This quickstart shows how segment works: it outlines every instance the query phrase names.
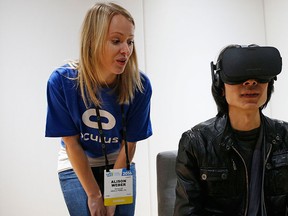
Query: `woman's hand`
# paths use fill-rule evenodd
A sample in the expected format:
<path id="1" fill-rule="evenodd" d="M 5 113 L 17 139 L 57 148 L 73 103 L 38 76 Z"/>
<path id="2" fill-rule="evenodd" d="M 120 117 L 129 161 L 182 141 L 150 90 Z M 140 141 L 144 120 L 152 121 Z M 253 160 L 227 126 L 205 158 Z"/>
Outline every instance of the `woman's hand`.
<path id="1" fill-rule="evenodd" d="M 116 207 L 117 206 L 106 206 L 107 216 L 114 216 L 115 211 Z"/>
<path id="2" fill-rule="evenodd" d="M 88 199 L 88 205 L 90 212 L 91 216 L 106 216 L 106 209 L 103 202 L 103 198 L 100 189 L 96 180 L 93 174 L 86 155 L 85 154 L 79 141 L 80 137 L 79 135 L 74 136 L 62 137 L 65 144 L 67 153 L 70 161 L 75 172 L 79 180 L 87 195 Z"/>
<path id="3" fill-rule="evenodd" d="M 107 212 L 105 207 L 104 204 L 102 196 L 101 195 L 99 196 L 89 196 L 88 199 L 88 205 L 90 212 L 91 216 L 105 216 L 108 214 L 106 214 Z"/>

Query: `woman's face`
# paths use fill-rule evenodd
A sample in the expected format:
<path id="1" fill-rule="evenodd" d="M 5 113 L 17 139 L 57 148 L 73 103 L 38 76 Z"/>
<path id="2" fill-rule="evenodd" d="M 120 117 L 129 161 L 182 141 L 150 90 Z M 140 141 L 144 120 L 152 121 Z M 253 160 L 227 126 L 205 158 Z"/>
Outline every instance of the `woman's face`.
<path id="1" fill-rule="evenodd" d="M 232 85 L 224 83 L 224 92 L 229 109 L 229 113 L 231 111 L 258 111 L 261 106 L 264 105 L 267 99 L 267 95 L 268 83 L 258 83 L 256 80 L 252 79 L 244 82 L 240 84 Z"/>
<path id="2" fill-rule="evenodd" d="M 104 51 L 104 55 L 102 59 L 102 64 L 104 73 L 102 75 L 103 81 L 109 84 L 113 83 L 117 75 L 123 73 L 129 59 L 133 51 L 134 37 L 134 25 L 126 18 L 122 15 L 115 15 L 112 19 L 109 28 L 107 37 L 105 42 Z"/>

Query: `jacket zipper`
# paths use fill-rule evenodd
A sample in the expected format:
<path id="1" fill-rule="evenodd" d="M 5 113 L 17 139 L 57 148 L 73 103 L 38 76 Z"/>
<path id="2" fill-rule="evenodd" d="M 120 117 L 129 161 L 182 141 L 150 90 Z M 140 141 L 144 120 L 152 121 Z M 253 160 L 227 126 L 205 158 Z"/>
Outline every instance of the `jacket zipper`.
<path id="1" fill-rule="evenodd" d="M 265 167 L 267 163 L 267 162 L 272 150 L 272 146 L 270 143 L 269 148 L 269 149 L 265 159 L 264 164 L 262 176 L 262 195 L 261 200 L 262 198 L 262 203 L 264 204 L 263 206 L 265 214 L 266 216 L 266 206 L 264 196 L 264 183 L 265 171 Z"/>
<path id="2" fill-rule="evenodd" d="M 233 146 L 232 145 L 232 149 L 238 154 L 242 161 L 244 165 L 245 170 L 246 182 L 246 192 L 247 190 L 246 196 L 245 211 L 244 215 L 246 216 L 247 215 L 248 207 L 248 201 L 249 193 L 248 195 L 249 191 L 248 178 L 248 172 L 247 167 L 243 158 L 236 148 Z"/>

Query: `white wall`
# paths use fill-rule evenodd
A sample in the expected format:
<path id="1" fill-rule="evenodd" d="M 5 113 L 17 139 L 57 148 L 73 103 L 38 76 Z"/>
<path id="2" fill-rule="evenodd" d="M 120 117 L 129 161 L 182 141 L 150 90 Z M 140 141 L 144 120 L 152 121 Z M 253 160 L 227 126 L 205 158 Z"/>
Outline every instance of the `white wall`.
<path id="1" fill-rule="evenodd" d="M 158 152 L 177 148 L 178 142 L 182 133 L 197 123 L 215 115 L 217 111 L 210 92 L 211 81 L 209 63 L 215 60 L 220 49 L 224 46 L 231 43 L 248 44 L 252 43 L 274 45 L 280 49 L 283 59 L 283 71 L 275 85 L 275 92 L 271 105 L 266 111 L 270 116 L 288 120 L 288 101 L 282 98 L 287 90 L 287 79 L 288 31 L 286 27 L 288 19 L 287 11 L 288 7 L 286 0 L 273 1 L 269 0 L 220 0 L 216 1 L 206 0 L 119 0 L 118 2 L 128 9 L 133 15 L 136 21 L 136 44 L 141 68 L 149 75 L 153 86 L 152 109 L 151 115 L 153 123 L 154 135 L 148 140 L 139 143 L 135 159 L 137 166 L 137 216 L 157 215 L 156 172 L 156 156 Z M 69 59 L 78 57 L 78 43 L 80 26 L 86 11 L 96 1 L 66 0 L 34 0 L 20 1 L 0 0 L 0 95 L 1 103 L 0 118 L 1 122 L 0 139 L 0 215 L 14 216 L 20 214 L 26 216 L 47 215 L 68 215 L 58 182 L 56 171 L 58 144 L 59 140 L 44 138 L 44 132 L 46 109 L 46 98 L 45 94 L 46 82 L 52 70 Z"/>
<path id="2" fill-rule="evenodd" d="M 272 97 L 271 112 L 271 116 L 274 118 L 284 119 L 282 120 L 288 121 L 288 111 L 287 113 L 288 107 L 287 93 L 288 73 L 288 32 L 287 27 L 288 15 L 287 11 L 288 7 L 288 0 L 279 0 L 273 1 L 269 0 L 265 0 L 265 9 L 266 19 L 265 17 L 266 26 L 267 44 L 278 47 L 282 56 L 283 65 L 282 69 L 282 73 L 278 76 L 278 80 L 275 84 L 275 91 Z"/>

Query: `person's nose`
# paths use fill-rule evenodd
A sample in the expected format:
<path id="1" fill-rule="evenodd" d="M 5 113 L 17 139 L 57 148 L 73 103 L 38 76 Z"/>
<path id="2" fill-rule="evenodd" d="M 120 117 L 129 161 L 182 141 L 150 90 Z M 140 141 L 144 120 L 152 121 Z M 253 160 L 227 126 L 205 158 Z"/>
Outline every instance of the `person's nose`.
<path id="1" fill-rule="evenodd" d="M 245 86 L 254 86 L 258 84 L 257 80 L 253 79 L 248 79 L 250 80 L 246 80 L 243 84 Z"/>
<path id="2" fill-rule="evenodd" d="M 127 43 L 123 43 L 121 47 L 120 52 L 122 55 L 129 56 L 130 54 L 130 49 L 128 44 Z"/>

